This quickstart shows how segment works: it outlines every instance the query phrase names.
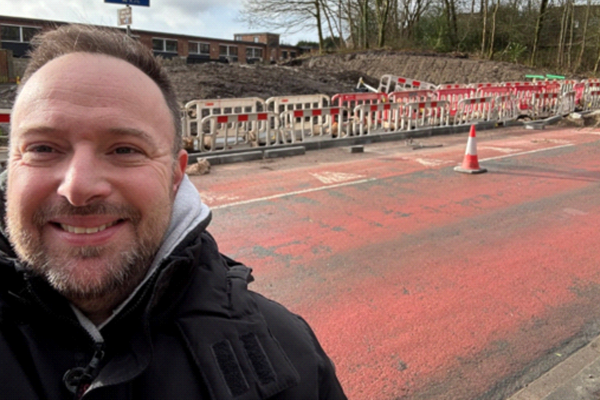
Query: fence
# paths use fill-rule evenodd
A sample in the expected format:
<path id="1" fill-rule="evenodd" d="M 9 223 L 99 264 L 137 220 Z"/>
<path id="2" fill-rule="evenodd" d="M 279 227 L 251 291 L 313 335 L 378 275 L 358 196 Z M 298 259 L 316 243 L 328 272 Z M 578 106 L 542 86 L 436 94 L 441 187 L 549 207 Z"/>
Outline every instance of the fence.
<path id="1" fill-rule="evenodd" d="M 422 90 L 411 90 L 394 92 L 388 95 L 391 102 L 402 103 L 429 101 L 435 99 L 435 91 L 426 89 Z"/>
<path id="2" fill-rule="evenodd" d="M 280 133 L 281 143 L 295 143 L 299 141 L 305 141 L 312 137 L 329 138 L 330 139 L 349 136 L 350 125 L 348 121 L 349 114 L 347 109 L 343 107 L 329 107 L 325 108 L 313 109 L 292 110 L 283 112 L 278 120 L 281 122 Z"/>
<path id="3" fill-rule="evenodd" d="M 215 127 L 207 125 L 209 119 L 203 124 L 202 122 L 205 117 L 213 115 L 223 115 L 249 113 L 254 113 L 266 111 L 266 104 L 264 100 L 259 98 L 233 98 L 231 99 L 220 99 L 194 100 L 187 103 L 184 108 L 184 113 L 185 123 L 183 126 L 184 137 L 197 137 L 205 133 L 209 132 Z"/>
<path id="4" fill-rule="evenodd" d="M 356 132 L 360 135 L 370 134 L 376 131 L 396 131 L 401 129 L 402 115 L 405 105 L 401 103 L 388 103 L 384 104 L 368 105 L 357 106 L 354 111 L 354 119 L 351 131 Z"/>
<path id="5" fill-rule="evenodd" d="M 278 118 L 273 112 L 263 112 L 261 113 L 233 114 L 225 115 L 210 115 L 203 118 L 201 122 L 202 126 L 209 127 L 208 132 L 203 132 L 194 140 L 198 143 L 193 146 L 204 152 L 213 152 L 243 145 L 250 147 L 255 147 L 259 145 L 267 146 L 276 144 L 278 140 L 277 135 L 277 129 L 279 125 Z"/>
<path id="6" fill-rule="evenodd" d="M 460 100 L 457 104 L 456 111 L 454 115 L 454 125 L 459 125 L 470 124 L 478 122 L 485 122 L 497 119 L 497 113 L 494 107 L 494 97 L 479 97 L 477 98 L 468 98 Z"/>
<path id="7" fill-rule="evenodd" d="M 437 89 L 437 86 L 431 83 L 415 80 L 408 78 L 401 77 L 392 75 L 383 75 L 377 88 L 378 92 L 388 93 L 393 92 L 400 91 L 406 89 L 429 89 L 433 90 Z"/>
<path id="8" fill-rule="evenodd" d="M 10 123 L 11 110 L 5 109 L 0 109 L 0 123 Z"/>

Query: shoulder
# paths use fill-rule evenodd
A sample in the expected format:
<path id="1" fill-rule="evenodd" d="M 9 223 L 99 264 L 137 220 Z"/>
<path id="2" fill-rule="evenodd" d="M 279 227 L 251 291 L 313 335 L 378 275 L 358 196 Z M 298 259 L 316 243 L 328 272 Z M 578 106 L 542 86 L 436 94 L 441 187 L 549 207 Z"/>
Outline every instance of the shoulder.
<path id="1" fill-rule="evenodd" d="M 300 375 L 302 382 L 300 386 L 302 390 L 314 390 L 314 393 L 303 393 L 310 396 L 304 398 L 327 399 L 346 399 L 335 373 L 335 367 L 332 361 L 326 354 L 309 324 L 300 316 L 291 312 L 282 305 L 255 292 L 248 291 L 254 299 L 267 324 L 269 331 L 278 342 Z"/>

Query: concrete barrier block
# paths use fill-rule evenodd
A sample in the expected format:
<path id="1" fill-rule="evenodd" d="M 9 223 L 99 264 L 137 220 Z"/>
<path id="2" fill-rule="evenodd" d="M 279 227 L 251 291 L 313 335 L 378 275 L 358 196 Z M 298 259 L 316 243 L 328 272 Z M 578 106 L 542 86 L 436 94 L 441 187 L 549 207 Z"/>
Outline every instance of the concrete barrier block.
<path id="1" fill-rule="evenodd" d="M 304 155 L 306 151 L 305 147 L 301 146 L 297 146 L 293 147 L 264 150 L 264 159 L 272 158 L 285 157 L 291 156 Z"/>

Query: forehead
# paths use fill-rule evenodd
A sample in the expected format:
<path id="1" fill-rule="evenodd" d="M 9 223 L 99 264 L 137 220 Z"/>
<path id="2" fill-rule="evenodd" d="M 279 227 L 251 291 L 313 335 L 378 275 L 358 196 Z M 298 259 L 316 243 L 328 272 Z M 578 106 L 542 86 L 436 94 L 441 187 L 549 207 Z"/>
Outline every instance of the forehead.
<path id="1" fill-rule="evenodd" d="M 128 115 L 130 119 L 146 119 L 162 125 L 164 122 L 171 123 L 171 115 L 161 90 L 155 82 L 139 69 L 125 61 L 110 56 L 86 53 L 73 53 L 51 60 L 32 75 L 24 85 L 17 98 L 13 110 L 13 120 L 16 125 L 11 130 L 19 129 L 18 125 L 41 116 L 37 111 L 52 111 L 54 115 L 73 113 L 81 117 L 99 115 L 107 117 L 109 113 Z M 165 126 L 166 132 L 174 131 Z"/>

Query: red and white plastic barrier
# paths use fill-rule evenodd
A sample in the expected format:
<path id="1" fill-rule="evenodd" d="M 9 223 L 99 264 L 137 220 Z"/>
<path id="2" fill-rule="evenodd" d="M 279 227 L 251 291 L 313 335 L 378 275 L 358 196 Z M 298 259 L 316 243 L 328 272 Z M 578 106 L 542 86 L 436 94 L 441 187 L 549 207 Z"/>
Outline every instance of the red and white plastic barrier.
<path id="1" fill-rule="evenodd" d="M 405 104 L 402 114 L 401 129 L 409 130 L 426 127 L 439 126 L 445 126 L 449 125 L 449 101 L 429 101 L 427 102 L 417 102 Z"/>
<path id="2" fill-rule="evenodd" d="M 477 89 L 475 96 L 478 97 L 503 96 L 511 94 L 511 88 L 504 86 L 482 86 Z"/>
<path id="3" fill-rule="evenodd" d="M 347 109 L 343 107 L 328 107 L 324 108 L 314 109 L 292 110 L 283 112 L 280 116 L 281 126 L 280 125 L 281 140 L 286 143 L 295 143 L 298 141 L 304 141 L 311 137 L 317 136 L 330 139 L 349 136 L 348 129 L 349 125 L 347 120 L 349 113 Z"/>
<path id="4" fill-rule="evenodd" d="M 342 93 L 332 96 L 331 101 L 332 106 L 343 107 L 352 110 L 358 105 L 371 104 L 376 104 L 388 102 L 388 94 L 381 92 L 374 93 L 373 91 L 369 93 Z"/>
<path id="5" fill-rule="evenodd" d="M 220 115 L 254 113 L 266 111 L 266 105 L 264 100 L 256 97 L 250 98 L 212 99 L 195 100 L 188 102 L 185 106 L 184 110 L 186 122 L 183 127 L 183 137 L 197 137 L 204 133 L 209 133 L 214 128 L 200 122 L 206 117 L 213 115 Z"/>
<path id="6" fill-rule="evenodd" d="M 272 97 L 266 100 L 266 111 L 272 111 L 277 114 L 280 114 L 285 111 L 329 107 L 331 103 L 331 100 L 329 96 L 320 94 L 314 95 L 281 96 L 276 97 Z"/>
<path id="7" fill-rule="evenodd" d="M 473 97 L 475 95 L 476 89 L 474 88 L 460 88 L 456 89 L 442 89 L 435 91 L 436 96 L 438 101 L 447 101 L 449 104 L 449 112 L 452 117 L 456 114 L 459 102 L 465 99 Z"/>
<path id="8" fill-rule="evenodd" d="M 405 90 L 406 89 L 428 89 L 433 90 L 437 89 L 437 85 L 427 82 L 420 81 L 408 78 L 391 75 L 383 75 L 380 80 L 378 88 L 379 92 L 387 93 Z"/>
<path id="9" fill-rule="evenodd" d="M 512 87 L 512 93 L 516 99 L 518 107 L 522 115 L 523 114 L 533 116 L 534 112 L 533 107 L 533 99 L 535 94 L 542 93 L 543 90 L 541 86 L 527 85 L 521 86 L 520 85 Z"/>
<path id="10" fill-rule="evenodd" d="M 273 112 L 215 115 L 206 116 L 201 121 L 201 126 L 209 126 L 209 132 L 203 132 L 195 138 L 194 148 L 198 148 L 201 152 L 212 152 L 221 150 L 225 150 L 242 145 L 246 145 L 252 147 L 259 145 L 273 145 L 277 143 L 277 129 L 279 125 L 278 117 Z"/>
<path id="11" fill-rule="evenodd" d="M 443 89 L 453 89 L 468 88 L 473 87 L 472 85 L 468 84 L 457 83 L 455 84 L 442 84 L 438 85 L 436 89 L 438 90 Z"/>
<path id="12" fill-rule="evenodd" d="M 558 114 L 560 102 L 559 101 L 559 93 L 534 93 L 532 99 L 532 113 L 531 115 L 535 118 L 544 118 Z"/>
<path id="13" fill-rule="evenodd" d="M 520 111 L 517 103 L 515 97 L 510 94 L 506 95 L 494 97 L 494 109 L 497 116 L 498 122 L 504 123 L 513 120 L 517 119 L 519 117 Z"/>
<path id="14" fill-rule="evenodd" d="M 401 113 L 405 105 L 401 103 L 384 103 L 386 104 L 368 105 L 357 106 L 354 111 L 354 118 L 352 131 L 356 132 L 360 135 L 370 134 L 376 131 L 384 132 L 385 131 L 396 131 L 401 129 L 402 116 Z"/>
<path id="15" fill-rule="evenodd" d="M 600 90 L 595 90 L 586 93 L 583 98 L 583 110 L 588 111 L 598 109 L 600 109 Z"/>
<path id="16" fill-rule="evenodd" d="M 391 102 L 398 103 L 405 103 L 416 102 L 429 101 L 434 100 L 435 96 L 435 91 L 426 89 L 424 90 L 410 90 L 394 92 L 388 95 Z"/>
<path id="17" fill-rule="evenodd" d="M 7 109 L 0 109 L 0 123 L 10 123 L 11 114 L 11 110 Z"/>
<path id="18" fill-rule="evenodd" d="M 569 114 L 575 111 L 577 103 L 576 100 L 576 91 L 571 91 L 565 93 L 561 95 L 559 103 L 559 107 L 556 114 L 563 115 Z"/>
<path id="19" fill-rule="evenodd" d="M 458 101 L 456 112 L 454 116 L 454 125 L 472 124 L 478 122 L 485 122 L 493 120 L 496 116 L 494 110 L 494 97 L 476 97 L 474 98 L 469 98 Z"/>

